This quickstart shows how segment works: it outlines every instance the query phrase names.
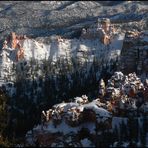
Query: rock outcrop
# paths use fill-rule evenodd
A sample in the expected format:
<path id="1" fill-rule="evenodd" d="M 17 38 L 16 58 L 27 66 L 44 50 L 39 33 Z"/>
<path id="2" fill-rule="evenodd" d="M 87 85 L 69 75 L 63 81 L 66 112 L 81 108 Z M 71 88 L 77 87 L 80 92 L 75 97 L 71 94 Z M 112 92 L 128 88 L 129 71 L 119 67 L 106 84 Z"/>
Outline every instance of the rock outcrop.
<path id="1" fill-rule="evenodd" d="M 122 31 L 121 35 L 117 30 L 116 34 L 109 45 L 102 43 L 99 37 L 87 39 L 64 39 L 57 35 L 55 38 L 50 37 L 48 40 L 48 43 L 41 42 L 27 37 L 24 35 L 20 36 L 13 32 L 7 37 L 3 44 L 3 47 L 1 53 L 1 58 L 2 60 L 0 64 L 1 68 L 0 73 L 1 71 L 1 76 L 4 80 L 11 81 L 15 82 L 17 73 L 23 78 L 25 76 L 26 78 L 30 75 L 32 77 L 32 72 L 30 65 L 34 60 L 34 67 L 38 67 L 36 70 L 36 78 L 38 79 L 42 72 L 41 69 L 43 69 L 43 61 L 47 62 L 46 67 L 47 67 L 56 65 L 59 67 L 52 72 L 48 74 L 52 73 L 58 75 L 62 66 L 60 65 L 64 64 L 65 72 L 68 73 L 72 73 L 76 71 L 76 67 L 79 72 L 83 72 L 84 70 L 88 72 L 87 76 L 89 76 L 90 70 L 94 65 L 94 61 L 99 66 L 98 73 L 101 73 L 102 67 L 104 64 L 109 66 L 118 59 L 121 51 L 124 38 L 124 34 Z M 99 79 L 99 74 L 96 78 Z M 23 68 L 23 74 L 21 72 Z M 51 71 L 51 67 L 49 70 Z M 29 75 L 27 77 L 25 75 Z"/>
<path id="2" fill-rule="evenodd" d="M 42 111 L 41 118 L 41 124 L 33 128 L 34 129 L 26 134 L 26 142 L 27 146 L 32 145 L 36 146 L 37 142 L 39 146 L 58 146 L 59 142 L 64 146 L 95 146 L 99 146 L 101 143 L 101 139 L 96 140 L 98 135 L 103 136 L 103 131 L 113 136 L 113 134 L 117 129 L 119 132 L 120 142 L 126 139 L 129 146 L 130 140 L 122 137 L 121 139 L 122 130 L 122 126 L 126 127 L 125 131 L 127 132 L 130 127 L 130 122 L 138 120 L 137 128 L 142 130 L 145 127 L 140 124 L 146 124 L 144 117 L 147 117 L 148 113 L 148 109 L 147 96 L 143 95 L 147 92 L 147 85 L 142 83 L 135 73 L 131 73 L 127 76 L 120 72 L 115 72 L 111 78 L 106 85 L 105 94 L 102 98 L 98 98 L 89 102 L 88 98 L 85 94 L 81 97 L 76 97 L 73 102 L 65 102 L 55 105 L 50 109 L 46 111 Z M 106 140 L 110 146 L 116 144 L 116 139 L 110 141 L 110 142 Z M 90 141 L 89 144 L 83 145 L 82 141 L 87 139 Z M 141 135 L 139 130 L 138 134 L 139 134 L 138 140 L 141 143 L 140 139 Z M 64 137 L 68 140 L 64 141 L 60 138 Z M 101 80 L 101 84 L 104 82 Z"/>
<path id="3" fill-rule="evenodd" d="M 77 103 L 80 98 L 80 97 L 75 98 L 75 102 L 63 103 L 55 105 L 45 113 L 43 111 L 42 118 L 42 123 L 41 127 L 40 125 L 33 129 L 33 135 L 29 135 L 30 132 L 28 132 L 27 137 L 28 144 L 32 144 L 28 142 L 31 142 L 30 136 L 32 136 L 33 140 L 32 142 L 38 141 L 40 146 L 51 146 L 62 136 L 63 136 L 67 137 L 70 133 L 74 135 L 71 135 L 79 138 L 74 140 L 81 140 L 81 135 L 82 137 L 83 135 L 84 137 L 83 132 L 88 132 L 88 136 L 90 136 L 94 137 L 96 132 L 95 131 L 96 125 L 99 129 L 100 127 L 108 129 L 112 128 L 111 127 L 111 115 L 107 110 L 102 108 L 100 103 L 99 100 L 95 100 L 91 102 L 79 103 L 80 104 Z M 46 141 L 47 136 L 48 138 L 52 137 L 53 134 L 57 136 L 51 140 Z M 67 140 L 67 145 L 70 145 L 70 143 L 75 143 L 74 141 L 70 140 L 68 142 Z M 75 142 L 79 143 L 81 146 L 80 141 Z M 83 99 L 83 95 L 82 97 L 81 99 Z M 41 137 L 42 134 L 42 139 Z"/>
<path id="4" fill-rule="evenodd" d="M 147 77 L 148 71 L 147 63 L 148 53 L 148 33 L 147 31 L 139 32 L 135 31 L 131 31 L 126 33 L 121 54 L 121 59 L 120 64 L 119 66 L 122 71 L 127 74 L 134 71 L 135 72 L 139 74 L 139 75 L 144 73 Z"/>

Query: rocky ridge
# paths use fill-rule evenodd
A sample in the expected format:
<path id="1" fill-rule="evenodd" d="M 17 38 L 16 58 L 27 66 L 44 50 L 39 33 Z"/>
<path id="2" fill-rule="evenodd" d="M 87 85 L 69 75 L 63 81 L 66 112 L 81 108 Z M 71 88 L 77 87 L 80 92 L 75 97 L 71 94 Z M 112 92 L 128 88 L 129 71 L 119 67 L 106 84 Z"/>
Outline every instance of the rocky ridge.
<path id="1" fill-rule="evenodd" d="M 41 119 L 41 124 L 36 126 L 30 131 L 26 135 L 26 144 L 29 145 L 49 146 L 54 147 L 59 145 L 63 147 L 68 146 L 76 147 L 80 146 L 84 147 L 91 146 L 101 146 L 102 142 L 101 139 L 97 139 L 97 137 L 105 137 L 104 132 L 111 136 L 115 136 L 118 132 L 118 138 L 112 139 L 105 139 L 103 144 L 106 144 L 106 146 L 115 146 L 113 147 L 121 146 L 125 144 L 130 145 L 136 136 L 139 140 L 135 141 L 136 146 L 142 146 L 142 142 L 140 130 L 143 131 L 144 125 L 148 124 L 147 123 L 148 107 L 147 99 L 148 85 L 146 80 L 144 84 L 141 82 L 140 78 L 137 77 L 135 73 L 131 73 L 127 76 L 120 72 L 115 72 L 113 76 L 108 80 L 108 84 L 104 86 L 105 86 L 103 94 L 100 94 L 99 98 L 90 101 L 86 95 L 82 95 L 82 97 L 78 97 L 74 98 L 72 102 L 65 102 L 55 105 L 50 109 L 46 111 L 42 111 Z M 138 122 L 137 125 L 133 125 L 138 129 L 137 133 L 128 139 L 128 134 L 130 135 L 133 130 L 130 126 L 131 122 Z M 146 137 L 148 131 L 147 130 L 142 134 Z M 123 133 L 123 126 L 127 127 L 125 128 Z M 127 133 L 126 137 L 122 136 Z M 87 141 L 84 145 L 83 141 Z M 103 85 L 101 80 L 101 87 Z M 118 131 L 116 134 L 116 130 Z M 147 141 L 145 144 L 147 145 Z"/>
<path id="2" fill-rule="evenodd" d="M 46 2 L 42 1 L 36 2 L 29 2 L 25 1 L 23 2 L 19 1 L 15 2 L 6 2 L 2 1 L 0 4 L 0 17 L 1 35 L 0 40 L 4 39 L 9 33 L 13 31 L 19 34 L 25 34 L 28 36 L 39 37 L 43 36 L 44 37 L 56 34 L 61 35 L 68 37 L 77 36 L 80 32 L 80 31 L 84 26 L 89 27 L 89 25 L 95 23 L 97 18 L 108 17 L 110 18 L 112 22 L 125 23 L 136 21 L 144 20 L 148 17 L 147 14 L 147 2 L 141 1 L 127 2 L 129 1 L 111 2 L 104 2 L 100 1 L 94 2 L 95 1 L 86 2 L 76 1 L 78 2 L 72 1 L 60 1 Z M 142 26 L 138 27 L 142 30 Z M 135 24 L 132 25 L 135 26 Z"/>

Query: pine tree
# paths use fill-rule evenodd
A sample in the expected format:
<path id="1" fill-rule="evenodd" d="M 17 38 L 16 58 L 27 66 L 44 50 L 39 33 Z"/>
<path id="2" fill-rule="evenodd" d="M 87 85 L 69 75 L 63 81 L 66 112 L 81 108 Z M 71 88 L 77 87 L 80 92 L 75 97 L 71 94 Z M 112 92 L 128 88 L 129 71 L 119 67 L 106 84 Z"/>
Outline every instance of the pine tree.
<path id="1" fill-rule="evenodd" d="M 147 122 L 147 117 L 144 115 L 142 119 L 142 128 L 144 128 L 140 131 L 141 133 L 141 142 L 143 147 L 146 147 L 146 141 L 147 143 L 146 138 L 147 140 L 146 136 L 148 131 L 147 125 L 148 121 Z"/>
<path id="2" fill-rule="evenodd" d="M 118 127 L 116 125 L 114 129 L 113 128 L 112 137 L 112 143 L 113 143 L 119 140 L 119 136 L 118 132 L 119 134 Z"/>
<path id="3" fill-rule="evenodd" d="M 9 120 L 8 122 L 9 117 L 7 116 L 9 116 L 8 111 L 8 98 L 1 89 L 0 92 L 0 146 L 7 146 L 5 147 L 9 146 L 10 142 L 6 139 L 8 139 L 8 135 L 10 131 L 8 131 L 8 124 Z"/>
<path id="4" fill-rule="evenodd" d="M 7 103 L 8 99 L 5 94 L 1 91 L 0 92 L 0 135 L 3 135 L 6 127 L 7 125 Z"/>

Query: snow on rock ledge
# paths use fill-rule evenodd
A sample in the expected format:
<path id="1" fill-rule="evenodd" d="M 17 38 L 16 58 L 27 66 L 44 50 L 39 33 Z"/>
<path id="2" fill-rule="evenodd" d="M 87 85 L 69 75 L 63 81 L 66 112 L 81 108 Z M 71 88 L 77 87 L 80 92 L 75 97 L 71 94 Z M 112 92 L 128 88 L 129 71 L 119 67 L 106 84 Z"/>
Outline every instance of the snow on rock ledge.
<path id="1" fill-rule="evenodd" d="M 32 129 L 32 134 L 29 130 L 26 135 L 26 141 L 27 145 L 35 145 L 36 141 L 40 146 L 56 146 L 62 145 L 63 147 L 66 145 L 71 146 L 84 147 L 88 145 L 93 146 L 98 142 L 99 143 L 102 137 L 97 140 L 97 136 L 103 136 L 104 131 L 113 136 L 115 133 L 117 137 L 122 137 L 122 134 L 128 134 L 131 129 L 132 131 L 133 124 L 138 131 L 138 138 L 142 136 L 141 132 L 146 124 L 147 120 L 148 111 L 147 94 L 148 91 L 147 78 L 145 83 L 141 82 L 141 79 L 137 77 L 136 73 L 131 73 L 126 76 L 121 72 L 115 72 L 109 80 L 106 86 L 104 82 L 104 87 L 99 89 L 104 89 L 104 96 L 99 95 L 97 99 L 90 101 L 86 95 L 82 95 L 81 97 L 75 97 L 73 102 L 63 102 L 55 105 L 50 109 L 46 111 L 42 111 L 41 118 L 41 123 Z M 116 140 L 111 144 L 116 145 Z M 112 91 L 108 92 L 110 86 Z M 101 83 L 104 81 L 101 79 Z M 123 127 L 127 127 L 124 130 Z M 118 88 L 119 92 L 116 91 Z M 62 141 L 60 140 L 64 137 Z M 136 126 L 134 123 L 137 123 Z M 127 138 L 123 139 L 123 141 Z"/>
<path id="2" fill-rule="evenodd" d="M 91 135 L 95 135 L 95 129 L 96 125 L 99 126 L 103 126 L 108 129 L 112 128 L 111 127 L 111 120 L 110 120 L 112 117 L 110 113 L 106 110 L 100 107 L 93 100 L 93 102 L 81 104 L 73 103 L 63 103 L 55 105 L 45 113 L 43 110 L 42 115 L 42 124 L 37 126 L 33 129 L 34 136 L 32 138 L 40 141 L 42 146 L 50 146 L 55 142 L 53 138 L 53 142 L 49 141 L 45 143 L 47 144 L 44 143 L 42 138 L 39 136 L 41 135 L 46 138 L 48 133 L 48 137 L 54 135 L 52 134 L 57 134 L 59 137 L 62 133 L 62 135 L 65 136 L 71 133 L 81 135 L 83 131 L 83 129 L 87 129 Z M 26 136 L 27 141 L 28 145 L 31 144 L 32 146 L 31 136 L 30 138 L 31 131 L 29 131 Z M 86 145 L 87 138 L 86 140 L 82 140 L 82 145 Z M 70 142 L 72 142 L 71 139 Z"/>
<path id="3" fill-rule="evenodd" d="M 28 38 L 23 36 L 19 36 L 14 33 L 10 33 L 12 34 L 4 41 L 3 48 L 1 52 L 1 61 L 0 65 L 2 66 L 1 72 L 3 76 L 5 72 L 10 75 L 11 71 L 6 71 L 6 65 L 9 65 L 9 67 L 12 67 L 12 64 L 22 60 L 29 60 L 33 59 L 41 61 L 39 60 L 49 59 L 49 56 L 52 60 L 53 61 L 57 61 L 58 58 L 63 58 L 70 59 L 71 57 L 79 59 L 79 62 L 83 62 L 82 63 L 86 60 L 92 62 L 94 57 L 94 56 L 101 59 L 105 57 L 106 57 L 106 62 L 109 62 L 111 58 L 112 59 L 116 59 L 120 54 L 121 48 L 122 50 L 122 45 L 124 38 L 124 34 L 121 34 L 114 39 L 110 45 L 111 46 L 107 46 L 101 43 L 99 39 L 95 39 L 91 40 L 84 39 L 78 40 L 80 39 L 59 39 L 58 37 L 54 39 L 49 39 L 49 43 L 48 44 L 39 42 L 33 39 Z"/>

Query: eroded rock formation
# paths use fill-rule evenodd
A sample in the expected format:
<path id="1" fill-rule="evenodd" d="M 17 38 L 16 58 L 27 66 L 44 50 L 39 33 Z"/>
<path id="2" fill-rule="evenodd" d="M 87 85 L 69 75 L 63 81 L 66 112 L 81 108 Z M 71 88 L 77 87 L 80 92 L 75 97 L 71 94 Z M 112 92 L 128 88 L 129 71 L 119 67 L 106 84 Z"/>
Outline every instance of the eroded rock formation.
<path id="1" fill-rule="evenodd" d="M 60 137 L 64 137 L 68 138 L 71 137 L 69 141 L 60 141 L 63 146 L 75 146 L 76 142 L 79 146 L 83 146 L 82 141 L 83 139 L 88 139 L 90 141 L 89 145 L 86 144 L 85 146 L 99 146 L 101 142 L 99 138 L 97 142 L 95 140 L 98 134 L 103 136 L 103 131 L 106 131 L 108 135 L 112 135 L 112 137 L 115 130 L 119 130 L 118 136 L 122 139 L 120 136 L 124 133 L 121 132 L 121 127 L 125 125 L 126 129 L 123 130 L 130 132 L 128 130 L 131 120 L 131 116 L 135 120 L 141 120 L 136 127 L 139 129 L 143 129 L 143 125 L 141 128 L 141 123 L 146 124 L 143 117 L 147 117 L 148 113 L 148 102 L 146 94 L 147 88 L 147 84 L 141 82 L 140 78 L 137 77 L 135 73 L 130 73 L 129 75 L 125 75 L 121 72 L 115 72 L 113 76 L 109 79 L 105 89 L 105 95 L 90 102 L 85 94 L 81 97 L 76 97 L 73 102 L 65 102 L 55 105 L 50 109 L 46 111 L 46 114 L 43 110 L 41 115 L 42 119 L 41 125 L 34 127 L 31 135 L 31 131 L 27 132 L 26 139 L 27 145 L 34 145 L 35 147 L 37 141 L 39 146 L 53 146 L 58 145 Z M 116 144 L 117 139 L 110 139 L 109 145 Z M 44 140 L 51 137 L 53 136 L 52 140 Z M 139 142 L 141 135 L 139 130 L 139 132 Z M 105 85 L 104 84 L 103 80 L 101 80 L 101 84 Z M 84 138 L 82 134 L 86 134 Z M 76 139 L 71 138 L 73 137 L 77 137 Z M 128 145 L 129 145 L 128 139 L 127 141 Z"/>
<path id="2" fill-rule="evenodd" d="M 148 35 L 147 31 L 140 32 L 134 31 L 128 31 L 125 36 L 125 40 L 124 41 L 121 55 L 120 68 L 123 72 L 127 74 L 134 71 L 135 72 L 139 74 L 145 73 L 143 74 L 147 75 L 148 73 L 147 67 L 148 49 Z"/>

